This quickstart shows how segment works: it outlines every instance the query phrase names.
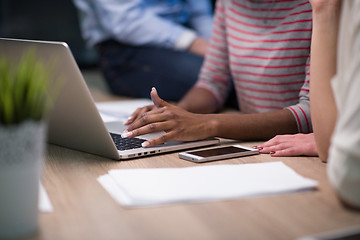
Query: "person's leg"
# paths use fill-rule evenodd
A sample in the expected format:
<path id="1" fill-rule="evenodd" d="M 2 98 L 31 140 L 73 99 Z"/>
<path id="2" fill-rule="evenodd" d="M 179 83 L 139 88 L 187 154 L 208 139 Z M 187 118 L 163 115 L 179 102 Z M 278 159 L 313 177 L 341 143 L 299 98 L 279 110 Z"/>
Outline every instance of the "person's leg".
<path id="1" fill-rule="evenodd" d="M 148 98 L 152 87 L 156 87 L 161 97 L 166 100 L 177 101 L 181 99 L 190 88 L 197 82 L 198 75 L 204 58 L 185 52 L 175 51 L 171 50 L 151 47 L 136 47 L 120 44 L 114 41 L 108 41 L 101 44 L 99 44 L 97 48 L 100 54 L 101 60 L 101 67 L 104 73 L 107 82 L 110 88 L 115 94 L 134 97 L 144 97 Z"/>

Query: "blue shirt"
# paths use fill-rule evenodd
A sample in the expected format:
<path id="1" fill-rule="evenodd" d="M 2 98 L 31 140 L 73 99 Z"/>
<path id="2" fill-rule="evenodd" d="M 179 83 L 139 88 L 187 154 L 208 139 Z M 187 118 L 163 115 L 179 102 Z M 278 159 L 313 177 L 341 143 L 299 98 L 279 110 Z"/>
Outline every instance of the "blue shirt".
<path id="1" fill-rule="evenodd" d="M 83 36 L 90 47 L 102 41 L 109 39 L 113 39 L 126 44 L 135 45 L 148 45 L 182 50 L 188 48 L 197 35 L 209 40 L 211 34 L 213 17 L 211 3 L 207 0 L 73 0 L 80 13 L 80 19 Z"/>

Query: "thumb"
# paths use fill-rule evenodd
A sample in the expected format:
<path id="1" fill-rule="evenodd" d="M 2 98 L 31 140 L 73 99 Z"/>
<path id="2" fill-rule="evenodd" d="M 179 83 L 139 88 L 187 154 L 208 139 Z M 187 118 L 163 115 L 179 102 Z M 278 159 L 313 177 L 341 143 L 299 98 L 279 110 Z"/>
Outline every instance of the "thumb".
<path id="1" fill-rule="evenodd" d="M 168 103 L 160 98 L 155 87 L 153 87 L 150 94 L 151 96 L 151 98 L 155 106 L 159 108 L 159 107 L 163 107 L 169 105 Z"/>

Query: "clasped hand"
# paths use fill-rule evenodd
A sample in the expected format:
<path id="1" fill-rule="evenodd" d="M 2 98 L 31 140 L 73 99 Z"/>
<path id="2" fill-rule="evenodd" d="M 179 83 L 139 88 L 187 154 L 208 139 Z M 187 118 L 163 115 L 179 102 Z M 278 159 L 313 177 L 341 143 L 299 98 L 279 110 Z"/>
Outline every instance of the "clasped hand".
<path id="1" fill-rule="evenodd" d="M 144 147 L 149 147 L 165 143 L 171 141 L 191 141 L 203 139 L 210 137 L 213 133 L 211 131 L 210 125 L 208 124 L 211 119 L 208 115 L 191 113 L 181 108 L 166 102 L 159 97 L 155 88 L 153 88 L 151 92 L 151 97 L 154 105 L 144 107 L 136 110 L 125 124 L 129 126 L 128 127 L 121 136 L 128 138 L 155 132 L 165 131 L 165 133 L 154 139 L 148 140 L 141 145 Z"/>

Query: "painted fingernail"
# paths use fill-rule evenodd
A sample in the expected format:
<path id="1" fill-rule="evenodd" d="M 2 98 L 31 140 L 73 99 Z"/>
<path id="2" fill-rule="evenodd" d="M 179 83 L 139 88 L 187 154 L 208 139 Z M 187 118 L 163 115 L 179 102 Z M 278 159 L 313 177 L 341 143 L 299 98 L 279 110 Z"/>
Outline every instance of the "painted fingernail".
<path id="1" fill-rule="evenodd" d="M 149 146 L 150 144 L 150 143 L 146 141 L 147 142 L 143 142 L 141 145 L 143 148 L 144 146 L 144 148 Z"/>
<path id="2" fill-rule="evenodd" d="M 271 155 L 275 154 L 276 152 L 275 151 L 271 151 L 270 154 Z"/>
<path id="3" fill-rule="evenodd" d="M 129 137 L 134 133 L 130 132 L 129 132 L 126 130 L 125 129 L 121 135 L 122 138 L 127 138 Z"/>
<path id="4" fill-rule="evenodd" d="M 128 136 L 128 132 L 129 131 L 125 130 L 121 133 L 121 137 L 124 138 L 126 138 Z"/>

